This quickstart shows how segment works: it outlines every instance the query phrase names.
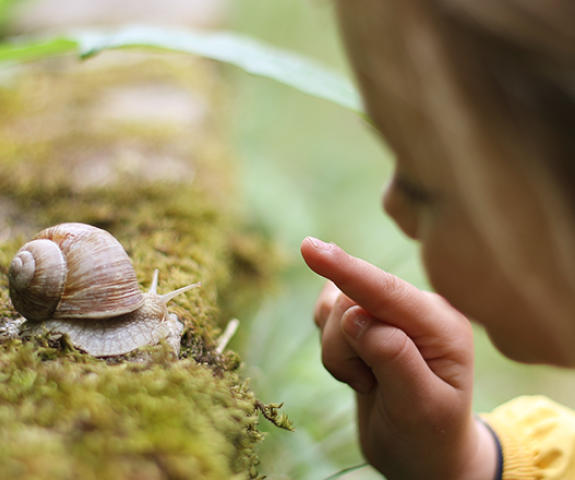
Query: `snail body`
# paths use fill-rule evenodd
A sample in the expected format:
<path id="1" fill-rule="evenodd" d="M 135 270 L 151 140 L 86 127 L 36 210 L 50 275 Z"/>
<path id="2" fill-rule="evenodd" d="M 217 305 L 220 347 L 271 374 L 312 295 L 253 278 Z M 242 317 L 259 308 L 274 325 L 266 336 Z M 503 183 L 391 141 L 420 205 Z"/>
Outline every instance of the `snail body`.
<path id="1" fill-rule="evenodd" d="M 105 230 L 81 223 L 66 223 L 49 228 L 41 232 L 19 250 L 12 261 L 9 272 L 10 296 L 15 309 L 27 319 L 23 327 L 23 334 L 37 334 L 47 330 L 54 333 L 67 334 L 74 346 L 96 357 L 106 357 L 124 354 L 143 346 L 157 344 L 163 337 L 179 353 L 179 339 L 184 328 L 175 315 L 168 312 L 166 304 L 175 296 L 199 285 L 194 284 L 164 295 L 157 295 L 157 270 L 154 277 L 150 291 L 144 294 L 140 290 L 131 260 L 119 242 Z"/>

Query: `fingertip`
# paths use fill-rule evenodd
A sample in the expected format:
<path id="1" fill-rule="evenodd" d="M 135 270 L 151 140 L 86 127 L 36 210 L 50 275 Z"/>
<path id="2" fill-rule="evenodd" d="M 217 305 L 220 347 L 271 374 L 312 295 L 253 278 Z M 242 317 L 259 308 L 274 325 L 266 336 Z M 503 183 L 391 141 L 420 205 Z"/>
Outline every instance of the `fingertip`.
<path id="1" fill-rule="evenodd" d="M 318 274 L 329 278 L 329 273 L 332 268 L 333 261 L 333 257 L 332 253 L 337 250 L 337 246 L 333 243 L 327 243 L 313 237 L 307 237 L 302 241 L 301 248 L 301 253 L 304 260 L 311 269 Z"/>
<path id="2" fill-rule="evenodd" d="M 300 250 L 303 252 L 308 246 L 312 246 L 313 244 L 311 240 L 314 237 L 310 237 L 308 236 L 303 239 L 300 245 Z"/>
<path id="3" fill-rule="evenodd" d="M 333 243 L 327 243 L 314 237 L 308 236 L 302 242 L 301 246 L 302 252 L 308 246 L 320 252 L 328 251 L 333 249 L 336 245 Z"/>
<path id="4" fill-rule="evenodd" d="M 373 322 L 373 317 L 366 312 L 359 306 L 355 306 L 348 309 L 341 318 L 341 327 L 344 333 L 353 340 L 357 340 L 370 326 Z"/>

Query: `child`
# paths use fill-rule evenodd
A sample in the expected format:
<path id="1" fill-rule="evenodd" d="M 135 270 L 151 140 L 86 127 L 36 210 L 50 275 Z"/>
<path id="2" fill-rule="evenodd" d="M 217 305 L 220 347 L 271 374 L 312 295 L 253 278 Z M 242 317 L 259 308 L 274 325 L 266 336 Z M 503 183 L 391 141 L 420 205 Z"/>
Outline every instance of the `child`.
<path id="1" fill-rule="evenodd" d="M 390 480 L 575 479 L 575 413 L 543 397 L 521 397 L 480 418 L 472 415 L 472 332 L 466 316 L 482 324 L 499 350 L 516 361 L 575 367 L 575 2 L 565 0 L 336 0 L 342 32 L 370 117 L 396 154 L 396 170 L 384 196 L 384 207 L 407 235 L 419 242 L 428 277 L 437 294 L 424 292 L 342 251 L 339 247 L 309 238 L 302 243 L 303 258 L 314 271 L 330 280 L 317 301 L 315 319 L 322 332 L 323 363 L 334 376 L 357 391 L 359 435 L 365 457 Z"/>

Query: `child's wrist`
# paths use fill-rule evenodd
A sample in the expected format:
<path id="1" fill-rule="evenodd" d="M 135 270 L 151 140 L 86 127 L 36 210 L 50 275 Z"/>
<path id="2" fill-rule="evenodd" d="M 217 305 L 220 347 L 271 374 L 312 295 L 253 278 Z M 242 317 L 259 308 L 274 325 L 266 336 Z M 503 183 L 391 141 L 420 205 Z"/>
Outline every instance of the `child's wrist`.
<path id="1" fill-rule="evenodd" d="M 496 433 L 487 421 L 476 415 L 476 422 L 485 427 L 489 432 L 492 438 L 495 445 L 496 453 L 496 466 L 494 480 L 502 480 L 503 476 L 503 462 L 504 462 L 502 446 L 500 441 Z"/>
<path id="2" fill-rule="evenodd" d="M 475 429 L 477 437 L 477 445 L 474 454 L 459 478 L 456 480 L 501 480 L 502 474 L 502 453 L 500 444 L 495 434 L 488 424 L 478 417 L 475 417 Z"/>

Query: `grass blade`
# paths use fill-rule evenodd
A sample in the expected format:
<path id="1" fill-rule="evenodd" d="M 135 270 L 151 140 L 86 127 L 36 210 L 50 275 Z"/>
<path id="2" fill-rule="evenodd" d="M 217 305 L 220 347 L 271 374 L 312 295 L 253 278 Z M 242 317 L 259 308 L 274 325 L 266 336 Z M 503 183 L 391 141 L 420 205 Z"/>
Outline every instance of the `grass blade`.
<path id="1" fill-rule="evenodd" d="M 368 463 L 364 463 L 357 465 L 343 469 L 323 480 L 336 480 L 349 473 L 356 471 L 369 465 Z"/>

